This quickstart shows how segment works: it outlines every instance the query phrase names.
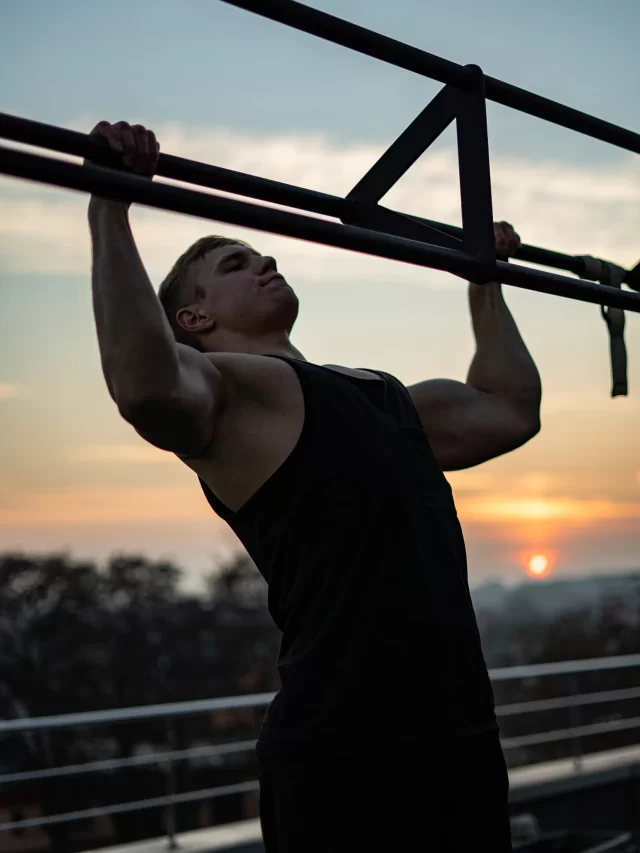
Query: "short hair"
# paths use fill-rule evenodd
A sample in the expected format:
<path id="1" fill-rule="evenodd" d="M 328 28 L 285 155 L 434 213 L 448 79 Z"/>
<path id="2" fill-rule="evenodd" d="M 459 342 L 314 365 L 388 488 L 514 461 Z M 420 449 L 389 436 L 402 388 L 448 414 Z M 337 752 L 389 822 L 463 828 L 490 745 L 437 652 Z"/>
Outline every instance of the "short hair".
<path id="1" fill-rule="evenodd" d="M 249 244 L 239 239 L 214 235 L 209 235 L 199 239 L 188 248 L 177 260 L 169 273 L 161 284 L 158 293 L 158 297 L 174 334 L 176 341 L 201 351 L 200 342 L 195 334 L 187 331 L 181 327 L 176 318 L 177 312 L 183 308 L 191 304 L 204 294 L 193 279 L 188 276 L 189 270 L 193 263 L 203 257 L 209 252 L 221 247 L 229 245 L 241 245 L 255 251 Z"/>

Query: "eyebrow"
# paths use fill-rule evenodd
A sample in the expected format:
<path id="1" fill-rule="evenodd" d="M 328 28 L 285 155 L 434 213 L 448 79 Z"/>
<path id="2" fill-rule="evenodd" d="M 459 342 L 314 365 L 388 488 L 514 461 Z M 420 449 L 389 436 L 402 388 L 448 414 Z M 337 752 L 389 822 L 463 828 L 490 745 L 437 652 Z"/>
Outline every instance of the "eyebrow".
<path id="1" fill-rule="evenodd" d="M 256 256 L 259 254 L 253 250 L 247 248 L 241 247 L 229 253 L 220 259 L 216 265 L 216 270 L 220 269 L 222 265 L 230 261 L 239 259 L 244 258 L 245 252 L 248 252 L 252 255 Z"/>

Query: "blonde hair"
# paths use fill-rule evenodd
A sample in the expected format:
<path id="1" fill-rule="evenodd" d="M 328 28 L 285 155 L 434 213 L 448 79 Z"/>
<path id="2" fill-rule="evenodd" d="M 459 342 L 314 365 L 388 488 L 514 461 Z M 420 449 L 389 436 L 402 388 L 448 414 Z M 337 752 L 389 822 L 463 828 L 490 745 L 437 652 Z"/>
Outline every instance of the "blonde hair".
<path id="1" fill-rule="evenodd" d="M 161 284 L 158 293 L 158 297 L 172 329 L 177 342 L 190 346 L 201 351 L 200 342 L 195 334 L 187 331 L 181 327 L 176 318 L 177 312 L 191 304 L 204 295 L 204 291 L 195 281 L 193 277 L 188 275 L 191 265 L 209 252 L 221 247 L 231 245 L 241 245 L 253 250 L 249 244 L 239 239 L 214 235 L 209 235 L 199 239 L 186 250 L 177 260 L 169 273 Z"/>

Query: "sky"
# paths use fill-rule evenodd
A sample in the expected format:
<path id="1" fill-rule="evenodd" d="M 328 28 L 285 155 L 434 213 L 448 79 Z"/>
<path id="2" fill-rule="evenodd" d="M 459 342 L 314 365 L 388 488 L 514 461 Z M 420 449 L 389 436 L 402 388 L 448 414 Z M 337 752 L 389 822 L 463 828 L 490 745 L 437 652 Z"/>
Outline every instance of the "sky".
<path id="1" fill-rule="evenodd" d="M 113 0 L 108 4 L 61 0 L 1 0 L 0 5 L 0 111 L 87 132 L 101 119 L 144 124 L 155 131 L 163 151 L 343 196 L 439 90 L 440 84 L 252 15 L 217 0 Z M 0 551 L 23 550 L 34 553 L 66 550 L 76 557 L 102 560 L 121 550 L 172 559 L 186 569 L 189 586 L 241 547 L 232 532 L 209 508 L 193 474 L 172 455 L 148 446 L 117 413 L 102 376 L 91 304 L 90 244 L 84 195 L 0 177 Z M 471 585 L 493 578 L 516 582 L 533 555 L 546 556 L 553 577 L 640 569 L 640 316 L 626 312 L 630 396 L 611 399 L 608 336 L 597 306 L 504 286 L 505 298 L 543 378 L 542 432 L 521 449 L 467 471 L 448 473 L 466 540 Z M 140 253 L 156 289 L 178 255 L 204 233 L 235 234 L 275 258 L 301 299 L 301 312 L 291 340 L 312 362 L 387 370 L 408 385 L 434 376 L 464 380 L 475 349 L 464 281 L 453 275 L 134 205 L 130 218 Z M 640 6 L 633 0 L 537 1 L 314 0 L 310 5 L 460 63 L 477 63 L 486 73 L 639 132 L 637 34 Z M 488 104 L 494 216 L 512 223 L 525 242 L 568 253 L 591 254 L 631 267 L 640 257 L 640 157 L 505 108 Z M 388 207 L 460 225 L 456 140 L 450 127 L 384 198 Z"/>

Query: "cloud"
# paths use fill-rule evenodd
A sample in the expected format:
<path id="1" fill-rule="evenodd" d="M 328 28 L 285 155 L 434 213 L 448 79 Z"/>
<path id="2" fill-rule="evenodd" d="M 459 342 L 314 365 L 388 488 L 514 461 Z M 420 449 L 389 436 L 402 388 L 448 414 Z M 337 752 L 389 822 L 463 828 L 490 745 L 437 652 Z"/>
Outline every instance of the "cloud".
<path id="1" fill-rule="evenodd" d="M 60 487 L 35 491 L 0 494 L 0 528 L 27 528 L 48 525 L 101 525 L 141 523 L 158 524 L 198 520 L 222 527 L 227 525 L 213 513 L 201 491 L 196 485 L 162 487 L 110 486 L 101 484 L 81 487 Z"/>
<path id="2" fill-rule="evenodd" d="M 75 448 L 68 451 L 66 455 L 69 460 L 74 462 L 105 463 L 118 463 L 123 462 L 141 464 L 163 464 L 167 462 L 175 462 L 176 458 L 174 454 L 157 448 L 149 444 L 128 444 L 124 445 L 93 445 Z"/>
<path id="3" fill-rule="evenodd" d="M 457 502 L 459 514 L 462 520 L 479 521 L 486 523 L 501 523 L 515 521 L 554 521 L 581 525 L 612 520 L 623 520 L 640 519 L 640 502 L 629 502 L 568 498 L 545 498 L 505 496 L 495 494 L 478 499 L 463 499 Z"/>
<path id="4" fill-rule="evenodd" d="M 495 217 L 512 221 L 525 241 L 572 254 L 590 253 L 629 266 L 637 261 L 637 224 L 640 207 L 640 165 L 631 154 L 626 164 L 584 168 L 550 161 L 537 163 L 523 157 L 493 157 L 492 166 Z M 261 137 L 222 128 L 187 128 L 174 123 L 155 128 L 163 150 L 179 155 L 337 195 L 345 195 L 384 150 L 369 143 L 339 144 L 324 136 L 304 134 Z M 230 232 L 257 245 L 263 252 L 275 253 L 286 276 L 310 281 L 346 278 L 361 282 L 399 280 L 446 287 L 449 275 L 430 270 L 426 279 L 424 269 L 313 244 L 137 206 L 132 211 L 133 230 L 142 256 L 151 276 L 158 284 L 178 255 L 193 241 L 205 233 Z M 5 178 L 0 184 L 0 251 L 4 270 L 20 273 L 88 274 L 91 259 L 85 196 Z M 402 211 L 450 223 L 460 222 L 457 156 L 454 148 L 442 148 L 427 152 L 390 193 L 385 203 Z M 91 121 L 73 123 L 82 129 L 91 126 Z"/>
<path id="5" fill-rule="evenodd" d="M 26 388 L 24 385 L 13 383 L 0 383 L 0 400 L 13 399 L 24 395 Z"/>

